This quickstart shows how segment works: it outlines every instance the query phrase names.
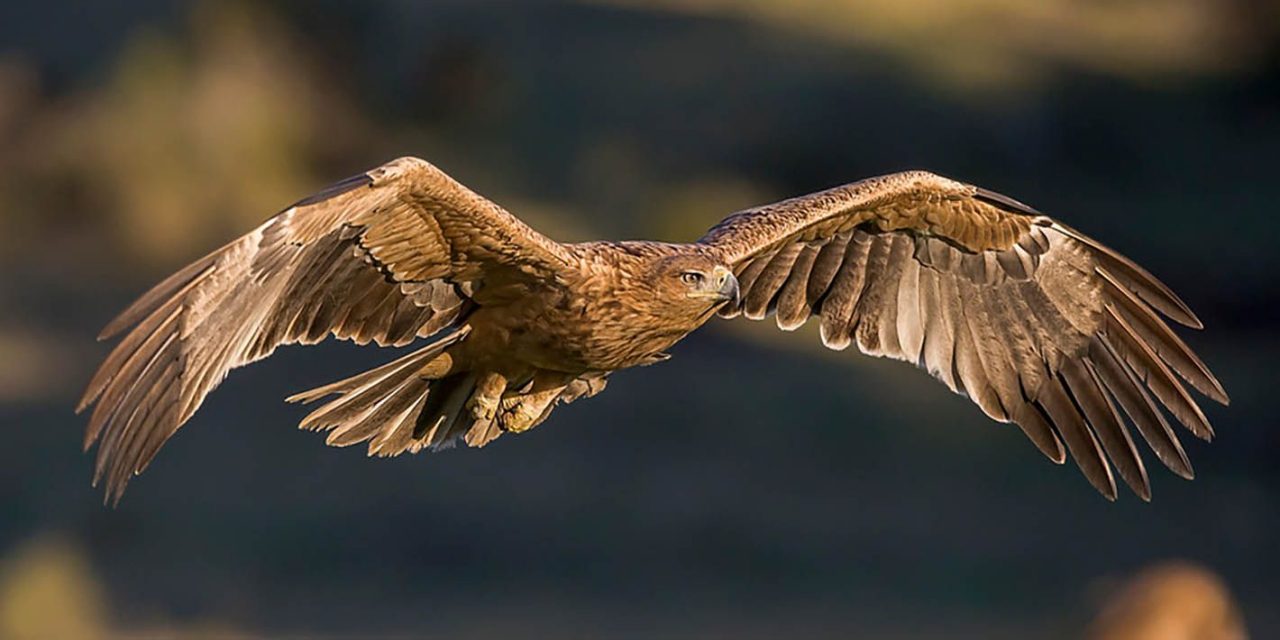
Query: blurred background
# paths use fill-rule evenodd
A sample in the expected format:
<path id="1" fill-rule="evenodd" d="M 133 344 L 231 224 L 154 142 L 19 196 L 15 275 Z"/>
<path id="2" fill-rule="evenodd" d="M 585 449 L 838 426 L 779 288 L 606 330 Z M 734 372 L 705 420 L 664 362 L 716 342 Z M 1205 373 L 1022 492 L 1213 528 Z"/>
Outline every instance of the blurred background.
<path id="1" fill-rule="evenodd" d="M 824 0 L 234 1 L 139 0 L 131 3 L 0 3 L 0 566 L 0 637 L 379 635 L 459 637 L 676 637 L 1077 638 L 1133 571 L 1175 557 L 1210 568 L 1232 589 L 1254 638 L 1280 637 L 1280 429 L 1275 423 L 1274 364 L 1280 357 L 1280 274 L 1275 193 L 1280 134 L 1280 8 L 1266 0 L 979 0 Z M 369 461 L 360 447 L 336 450 L 294 426 L 305 412 L 282 398 L 389 360 L 392 354 L 340 344 L 283 350 L 268 362 L 234 373 L 113 510 L 93 488 L 73 402 L 107 347 L 92 340 L 98 329 L 146 286 L 319 187 L 402 154 L 421 155 L 558 240 L 640 237 L 687 241 L 732 210 L 900 169 L 923 168 L 992 188 L 1026 201 L 1121 250 L 1165 279 L 1199 312 L 1208 329 L 1187 336 L 1232 394 L 1232 407 L 1206 406 L 1220 436 L 1210 445 L 1182 436 L 1199 476 L 1190 484 L 1159 468 L 1150 505 L 1127 494 L 1109 504 L 1070 466 L 1049 465 L 1015 428 L 995 423 L 910 366 L 822 350 L 815 336 L 782 334 L 765 324 L 718 322 L 676 348 L 673 362 L 615 375 L 606 394 L 559 410 L 549 425 L 485 449 Z"/>

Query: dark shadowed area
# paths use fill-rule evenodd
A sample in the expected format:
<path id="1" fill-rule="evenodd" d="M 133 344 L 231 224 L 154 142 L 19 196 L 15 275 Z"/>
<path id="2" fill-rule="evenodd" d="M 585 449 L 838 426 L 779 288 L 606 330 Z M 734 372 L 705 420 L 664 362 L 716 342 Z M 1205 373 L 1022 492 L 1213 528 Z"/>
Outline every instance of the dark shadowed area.
<path id="1" fill-rule="evenodd" d="M 1149 564 L 1179 558 L 1213 570 L 1234 594 L 1252 638 L 1280 637 L 1280 433 L 1273 394 L 1280 351 L 1280 252 L 1276 248 L 1276 156 L 1280 146 L 1280 10 L 1264 0 L 1076 2 L 1072 0 L 899 1 L 631 0 L 139 2 L 0 4 L 0 592 L 0 637 L 226 636 L 661 637 L 1078 638 L 1123 579 Z M 74 401 L 108 347 L 92 340 L 104 323 L 148 285 L 326 184 L 407 153 L 427 159 L 555 239 L 636 238 L 691 240 L 731 211 L 899 169 L 922 168 L 988 187 L 1027 202 L 1127 254 L 1180 292 L 1207 328 L 1183 334 L 1228 388 L 1232 406 L 1204 405 L 1219 435 L 1211 445 L 1182 434 L 1198 478 L 1186 483 L 1151 462 L 1154 502 L 1101 499 L 1073 466 L 1050 465 L 1013 426 L 992 423 L 975 407 L 909 365 L 823 350 L 812 328 L 788 335 L 767 324 L 717 321 L 676 348 L 671 362 L 614 375 L 605 394 L 558 410 L 547 424 L 484 449 L 376 460 L 293 428 L 306 412 L 283 398 L 392 359 L 392 352 L 337 343 L 283 350 L 269 361 L 233 373 L 113 510 L 93 488 Z"/>

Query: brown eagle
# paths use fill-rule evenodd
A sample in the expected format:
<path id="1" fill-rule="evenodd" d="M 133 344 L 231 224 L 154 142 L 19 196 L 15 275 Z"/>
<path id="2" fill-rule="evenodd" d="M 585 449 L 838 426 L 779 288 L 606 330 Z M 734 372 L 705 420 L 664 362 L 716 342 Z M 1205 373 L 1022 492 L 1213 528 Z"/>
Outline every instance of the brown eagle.
<path id="1" fill-rule="evenodd" d="M 521 433 L 543 422 L 557 405 L 597 394 L 612 371 L 666 360 L 666 350 L 713 317 L 774 318 L 782 330 L 794 330 L 815 315 L 824 345 L 912 362 L 973 401 L 993 420 L 1016 423 L 1046 456 L 1060 464 L 1069 452 L 1092 485 L 1111 500 L 1117 495 L 1112 469 L 1144 500 L 1150 496 L 1147 472 L 1123 415 L 1170 470 L 1189 479 L 1193 469 L 1160 406 L 1201 439 L 1212 438 L 1211 425 L 1183 383 L 1225 405 L 1228 396 L 1210 371 L 1160 316 L 1200 329 L 1201 322 L 1175 294 L 1141 267 L 1103 245 L 1009 197 L 922 171 L 891 174 L 736 213 L 690 245 L 639 241 L 563 244 L 550 240 L 420 158 L 401 158 L 303 199 L 249 233 L 163 280 L 104 327 L 100 340 L 125 334 L 91 379 L 78 410 L 94 406 L 84 439 L 86 449 L 98 441 L 95 475 L 115 501 L 230 370 L 268 356 L 281 344 L 315 344 L 330 336 L 389 347 L 430 339 L 422 348 L 376 369 L 291 397 L 304 403 L 334 396 L 301 421 L 302 429 L 329 431 L 326 443 L 340 447 L 368 441 L 369 455 L 390 456 L 448 447 L 459 440 L 478 448 L 507 432 Z"/>

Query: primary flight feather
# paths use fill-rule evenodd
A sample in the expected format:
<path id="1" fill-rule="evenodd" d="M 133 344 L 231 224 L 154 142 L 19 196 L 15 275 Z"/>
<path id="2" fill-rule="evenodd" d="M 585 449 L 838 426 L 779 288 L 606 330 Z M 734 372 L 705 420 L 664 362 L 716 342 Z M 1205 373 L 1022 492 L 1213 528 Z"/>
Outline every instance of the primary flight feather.
<path id="1" fill-rule="evenodd" d="M 329 432 L 326 442 L 339 447 L 367 441 L 370 455 L 390 456 L 464 443 L 479 448 L 506 432 L 524 432 L 545 420 L 555 406 L 599 393 L 611 371 L 663 361 L 667 349 L 714 316 L 774 317 L 780 329 L 793 330 L 815 315 L 824 345 L 912 362 L 973 401 L 993 420 L 1016 423 L 1046 456 L 1061 464 L 1069 452 L 1091 484 L 1112 500 L 1117 494 L 1112 468 L 1135 493 L 1149 500 L 1148 474 L 1129 427 L 1134 427 L 1166 467 L 1190 479 L 1192 469 L 1165 412 L 1202 439 L 1214 432 L 1186 385 L 1221 404 L 1228 400 L 1220 383 L 1163 319 L 1200 329 L 1200 321 L 1172 291 L 1130 260 L 1017 200 L 919 170 L 888 175 L 733 214 L 694 243 L 622 242 L 556 243 L 421 159 L 401 158 L 328 188 L 291 206 L 253 231 L 179 271 L 151 289 L 106 326 L 99 339 L 123 336 L 93 377 L 77 409 L 93 408 L 85 435 L 85 449 L 98 442 L 95 477 L 114 501 L 232 369 L 269 356 L 279 345 L 316 343 L 330 336 L 389 347 L 430 339 L 422 348 L 381 367 L 289 398 L 307 403 L 327 398 L 300 426 Z"/>

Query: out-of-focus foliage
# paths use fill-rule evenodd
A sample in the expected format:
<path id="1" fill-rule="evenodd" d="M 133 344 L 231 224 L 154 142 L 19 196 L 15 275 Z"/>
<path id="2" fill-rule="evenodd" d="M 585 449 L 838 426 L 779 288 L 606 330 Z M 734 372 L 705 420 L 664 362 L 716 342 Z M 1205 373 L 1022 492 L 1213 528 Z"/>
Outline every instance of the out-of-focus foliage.
<path id="1" fill-rule="evenodd" d="M 701 235 L 727 213 L 741 210 L 778 199 L 777 194 L 770 193 L 761 186 L 733 176 L 718 176 L 714 174 L 703 178 L 670 185 L 658 193 L 650 205 L 654 218 L 650 224 L 650 232 L 658 239 L 676 242 L 686 242 Z"/>
<path id="2" fill-rule="evenodd" d="M 105 638 L 169 638 L 191 640 L 258 637 L 225 623 L 204 620 L 193 623 L 175 624 L 153 621 L 123 629 L 111 621 L 108 598 L 83 549 L 62 536 L 45 533 L 15 547 L 0 559 L 0 638 L 7 640 L 97 640 Z M 1090 640 L 1249 640 L 1243 618 L 1229 590 L 1219 577 L 1206 568 L 1184 561 L 1163 561 L 1144 568 L 1120 584 L 1097 589 L 1102 596 L 1098 614 L 1085 635 Z M 503 636 L 511 630 L 500 622 L 492 627 Z"/>
<path id="3" fill-rule="evenodd" d="M 78 374 L 76 363 L 80 355 L 55 333 L 22 324 L 0 323 L 0 402 L 17 403 L 45 399 L 77 382 Z"/>
<path id="4" fill-rule="evenodd" d="M 986 0 L 962 2 L 947 0 L 701 0 L 599 0 L 622 5 L 744 18 L 797 31 L 827 40 L 881 51 L 907 63 L 911 69 L 943 84 L 962 89 L 987 89 L 1045 81 L 1045 72 L 1065 65 L 1147 82 L 1171 80 L 1232 70 L 1256 61 L 1258 54 L 1256 31 L 1275 28 L 1275 13 L 1266 3 L 1242 1 L 1159 0 L 1082 1 L 1078 0 Z"/>
<path id="5" fill-rule="evenodd" d="M 164 638 L 188 640 L 214 640 L 232 638 L 247 640 L 257 637 L 223 622 L 206 620 L 177 624 L 152 620 L 140 625 L 136 622 L 123 629 L 110 614 L 111 600 L 82 547 L 62 536 L 46 532 L 13 548 L 0 558 L 0 638 L 7 640 L 91 640 L 129 638 Z"/>
<path id="6" fill-rule="evenodd" d="M 1087 637 L 1091 640 L 1247 640 L 1247 633 L 1242 615 L 1228 588 L 1217 575 L 1203 567 L 1188 562 L 1165 562 L 1145 568 L 1108 596 Z"/>
<path id="7" fill-rule="evenodd" d="M 55 638 L 62 640 L 94 640 L 107 636 L 107 618 L 103 596 L 85 555 L 67 540 L 53 536 L 44 536 L 28 542 L 7 552 L 0 560 L 0 637 L 12 640 L 41 640 Z"/>
<path id="8" fill-rule="evenodd" d="M 101 242 L 104 236 L 116 238 L 123 255 L 149 262 L 173 263 L 255 224 L 317 184 L 312 169 L 317 159 L 349 150 L 362 131 L 362 119 L 316 73 L 289 32 L 268 14 L 244 3 L 207 3 L 194 13 L 182 38 L 153 28 L 140 30 L 132 37 L 97 86 L 44 105 L 32 92 L 30 74 L 11 60 L 8 72 L 0 75 L 0 131 L 10 130 L 9 153 L 0 154 L 0 204 L 26 230 L 57 242 L 60 225 L 70 225 Z"/>
<path id="9" fill-rule="evenodd" d="M 39 100 L 36 73 L 18 57 L 0 55 L 0 170 L 0 221 L 9 232 L 0 235 L 0 249 L 11 250 L 23 244 L 15 240 L 28 230 L 39 226 L 39 219 L 20 208 L 21 199 L 19 193 L 24 187 L 24 180 L 15 174 L 25 164 L 19 150 L 25 137 L 29 135 L 28 129 Z"/>

